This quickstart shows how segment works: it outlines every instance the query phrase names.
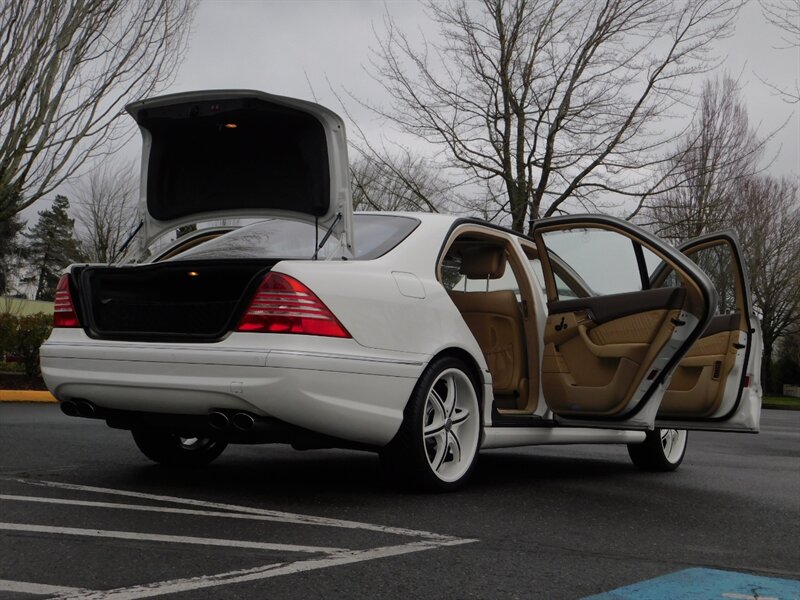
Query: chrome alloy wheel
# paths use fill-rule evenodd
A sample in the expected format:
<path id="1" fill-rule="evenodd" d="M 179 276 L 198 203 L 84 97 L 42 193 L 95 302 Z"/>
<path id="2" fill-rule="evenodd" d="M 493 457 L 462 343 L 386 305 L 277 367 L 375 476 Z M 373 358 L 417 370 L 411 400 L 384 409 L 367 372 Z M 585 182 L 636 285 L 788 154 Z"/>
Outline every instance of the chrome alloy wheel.
<path id="1" fill-rule="evenodd" d="M 681 460 L 684 453 L 687 441 L 687 431 L 674 429 L 660 429 L 660 439 L 664 457 L 668 462 L 673 464 Z"/>
<path id="2" fill-rule="evenodd" d="M 427 392 L 423 413 L 423 443 L 429 466 L 434 474 L 443 481 L 449 482 L 458 480 L 469 470 L 478 448 L 480 429 L 478 400 L 474 387 L 467 375 L 459 369 L 451 368 L 441 372 Z"/>

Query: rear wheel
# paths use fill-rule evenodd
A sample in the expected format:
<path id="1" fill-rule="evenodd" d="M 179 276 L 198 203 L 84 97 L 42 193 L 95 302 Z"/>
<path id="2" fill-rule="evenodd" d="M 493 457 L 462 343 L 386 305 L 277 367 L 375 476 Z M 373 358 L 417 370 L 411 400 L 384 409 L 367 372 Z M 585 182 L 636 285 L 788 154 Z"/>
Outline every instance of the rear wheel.
<path id="1" fill-rule="evenodd" d="M 137 446 L 145 456 L 158 463 L 171 466 L 186 467 L 204 466 L 214 460 L 226 449 L 227 443 L 208 437 L 187 437 L 172 433 L 156 432 L 140 430 L 133 430 L 132 435 Z"/>
<path id="2" fill-rule="evenodd" d="M 480 410 L 476 385 L 468 369 L 461 360 L 447 357 L 433 362 L 419 380 L 406 408 L 403 425 L 394 440 L 380 455 L 388 476 L 400 479 L 402 483 L 431 491 L 450 491 L 458 488 L 467 480 L 475 465 L 480 440 L 481 428 Z"/>
<path id="3" fill-rule="evenodd" d="M 688 434 L 687 430 L 667 429 L 656 429 L 647 433 L 645 441 L 640 444 L 628 444 L 628 451 L 632 462 L 640 469 L 652 471 L 674 471 L 681 463 L 684 457 L 688 440 Z"/>

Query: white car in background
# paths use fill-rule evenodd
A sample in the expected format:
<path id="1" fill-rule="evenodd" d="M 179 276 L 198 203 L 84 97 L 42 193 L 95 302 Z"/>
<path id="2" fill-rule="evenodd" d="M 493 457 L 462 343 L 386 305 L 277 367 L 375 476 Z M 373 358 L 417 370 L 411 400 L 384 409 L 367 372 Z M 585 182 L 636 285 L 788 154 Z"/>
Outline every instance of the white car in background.
<path id="1" fill-rule="evenodd" d="M 726 233 L 705 237 L 678 250 L 627 222 L 594 214 L 539 220 L 531 238 L 478 220 L 435 214 L 352 213 L 344 124 L 336 114 L 313 103 L 249 91 L 209 91 L 173 95 L 132 103 L 128 108 L 143 133 L 141 250 L 158 237 L 193 222 L 235 218 L 263 219 L 241 228 L 198 230 L 140 265 L 73 265 L 58 285 L 53 333 L 41 349 L 42 373 L 67 415 L 104 419 L 111 427 L 129 429 L 143 454 L 160 463 L 189 466 L 210 463 L 230 443 L 289 443 L 299 449 L 339 447 L 378 451 L 386 467 L 401 479 L 434 491 L 455 489 L 469 477 L 480 449 L 544 444 L 627 443 L 633 463 L 646 469 L 673 470 L 682 462 L 689 429 L 758 432 L 760 412 L 760 333 L 751 306 L 746 273 L 735 239 Z"/>

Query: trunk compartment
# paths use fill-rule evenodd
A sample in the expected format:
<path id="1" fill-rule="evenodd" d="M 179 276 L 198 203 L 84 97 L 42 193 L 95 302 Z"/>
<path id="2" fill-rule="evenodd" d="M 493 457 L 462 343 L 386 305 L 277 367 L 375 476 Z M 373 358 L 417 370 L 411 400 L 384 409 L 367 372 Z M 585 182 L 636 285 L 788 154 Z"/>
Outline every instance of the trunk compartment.
<path id="1" fill-rule="evenodd" d="M 218 341 L 234 328 L 263 278 L 278 260 L 231 261 L 219 260 L 215 261 L 180 261 L 128 267 L 85 267 L 72 269 L 72 281 L 77 290 L 75 297 L 82 324 L 88 335 L 97 339 L 152 340 L 197 342 L 209 342 Z"/>

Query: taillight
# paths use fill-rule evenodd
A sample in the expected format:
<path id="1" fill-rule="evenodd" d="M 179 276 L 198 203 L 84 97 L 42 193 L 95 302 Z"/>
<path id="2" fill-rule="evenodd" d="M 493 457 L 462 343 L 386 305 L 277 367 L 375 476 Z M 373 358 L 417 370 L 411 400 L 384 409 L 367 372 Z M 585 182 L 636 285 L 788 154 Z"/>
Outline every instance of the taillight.
<path id="1" fill-rule="evenodd" d="M 69 275 L 65 274 L 60 277 L 57 286 L 54 301 L 54 316 L 53 323 L 54 327 L 60 327 L 69 328 L 80 327 L 80 323 L 70 294 Z"/>
<path id="2" fill-rule="evenodd" d="M 303 284 L 290 276 L 278 273 L 269 273 L 263 280 L 244 315 L 235 329 L 242 332 L 260 332 L 289 333 L 347 338 L 352 337 L 321 300 Z"/>

